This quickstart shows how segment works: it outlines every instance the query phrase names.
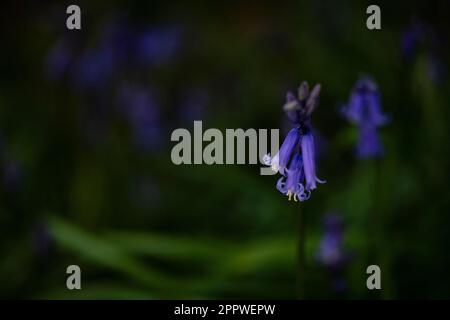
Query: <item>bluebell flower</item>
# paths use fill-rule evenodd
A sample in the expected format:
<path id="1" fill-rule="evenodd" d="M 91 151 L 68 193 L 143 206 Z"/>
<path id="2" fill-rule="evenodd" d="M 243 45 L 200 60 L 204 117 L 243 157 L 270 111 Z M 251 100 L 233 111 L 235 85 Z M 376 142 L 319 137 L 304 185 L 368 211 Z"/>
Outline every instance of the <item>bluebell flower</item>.
<path id="1" fill-rule="evenodd" d="M 326 215 L 324 219 L 324 230 L 322 238 L 320 242 L 318 250 L 316 253 L 316 259 L 325 266 L 335 270 L 343 266 L 348 261 L 350 257 L 349 253 L 344 250 L 343 241 L 343 223 L 342 219 L 338 214 L 333 212 Z"/>
<path id="2" fill-rule="evenodd" d="M 442 42 L 441 36 L 434 31 L 430 26 L 420 21 L 416 21 L 407 28 L 401 33 L 401 44 L 402 56 L 408 60 L 418 56 L 419 51 L 423 51 L 425 57 L 426 67 L 426 74 L 429 80 L 436 84 L 440 84 L 446 74 L 445 66 L 444 65 L 439 57 L 437 50 Z"/>
<path id="3" fill-rule="evenodd" d="M 73 70 L 73 80 L 78 87 L 89 89 L 93 89 L 100 88 L 106 84 L 114 70 L 116 62 L 114 54 L 110 47 L 105 45 L 99 48 L 90 49 L 83 53 L 79 59 L 75 62 Z"/>
<path id="4" fill-rule="evenodd" d="M 290 130 L 282 144 L 278 153 L 273 157 L 266 155 L 263 159 L 266 165 L 270 165 L 275 172 L 279 172 L 282 176 L 277 183 L 277 189 L 288 197 L 289 200 L 302 201 L 309 199 L 311 193 L 317 186 L 317 182 L 325 183 L 316 177 L 315 150 L 314 140 L 311 129 L 311 114 L 317 105 L 321 88 L 318 84 L 310 91 L 307 83 L 303 82 L 298 91 L 298 98 L 292 93 L 287 93 L 286 102 L 283 108 L 285 112 L 294 125 L 294 128 Z"/>
<path id="5" fill-rule="evenodd" d="M 342 112 L 345 118 L 358 127 L 359 131 L 359 137 L 356 152 L 357 157 L 364 158 L 377 157 L 383 155 L 383 146 L 378 135 L 378 127 L 383 126 L 389 122 L 389 117 L 382 113 L 380 96 L 377 85 L 371 78 L 364 76 L 358 80 L 351 93 L 348 104 L 342 108 Z"/>
<path id="6" fill-rule="evenodd" d="M 162 128 L 160 122 L 160 112 L 154 96 L 150 90 L 142 88 L 138 86 L 123 86 L 119 93 L 119 103 L 123 112 L 131 127 L 133 137 L 135 142 L 138 147 L 148 151 L 154 150 L 160 146 L 162 142 Z"/>
<path id="7" fill-rule="evenodd" d="M 331 288 L 334 292 L 339 294 L 344 292 L 347 288 L 347 283 L 345 277 L 345 268 L 348 264 L 353 256 L 353 253 L 345 248 L 344 243 L 344 226 L 342 217 L 336 212 L 332 212 L 325 215 L 323 222 L 323 232 L 315 257 L 318 263 L 324 266 L 329 273 L 331 278 Z"/>
<path id="8" fill-rule="evenodd" d="M 357 145 L 356 150 L 356 156 L 361 159 L 375 157 L 384 155 L 384 147 L 380 139 L 378 132 L 377 127 L 372 125 L 367 124 L 359 128 L 359 136 Z"/>
<path id="9" fill-rule="evenodd" d="M 133 27 L 129 23 L 128 19 L 122 17 L 110 22 L 103 28 L 100 40 L 102 44 L 100 47 L 109 48 L 115 61 L 119 62 L 124 65 L 128 65 L 132 61 L 134 60 L 133 53 L 135 51 L 136 33 Z"/>
<path id="10" fill-rule="evenodd" d="M 407 59 L 411 59 L 415 54 L 417 50 L 421 43 L 423 43 L 425 36 L 425 28 L 422 23 L 417 21 L 409 26 L 408 28 L 402 31 L 401 36 L 401 48 L 403 57 Z"/>
<path id="11" fill-rule="evenodd" d="M 136 50 L 139 60 L 150 65 L 159 65 L 164 63 L 171 59 L 176 53 L 180 45 L 180 34 L 178 29 L 174 27 L 160 27 L 156 28 L 152 28 L 145 31 L 138 35 L 137 39 Z"/>
<path id="12" fill-rule="evenodd" d="M 32 229 L 31 239 L 32 241 L 32 245 L 37 254 L 42 257 L 47 255 L 52 247 L 53 241 L 52 237 L 50 233 L 49 228 L 46 222 L 42 220 L 36 222 Z"/>

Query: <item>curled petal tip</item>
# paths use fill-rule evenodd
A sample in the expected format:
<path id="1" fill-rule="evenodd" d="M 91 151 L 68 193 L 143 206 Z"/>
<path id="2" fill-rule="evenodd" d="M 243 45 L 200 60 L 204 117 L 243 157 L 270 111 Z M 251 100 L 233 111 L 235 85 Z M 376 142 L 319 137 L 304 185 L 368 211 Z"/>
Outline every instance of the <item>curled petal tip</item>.
<path id="1" fill-rule="evenodd" d="M 271 166 L 271 158 L 270 154 L 267 154 L 263 156 L 263 162 L 264 164 L 269 166 L 270 164 Z"/>
<path id="2" fill-rule="evenodd" d="M 309 86 L 307 82 L 305 81 L 303 81 L 300 86 L 298 90 L 298 96 L 299 100 L 303 100 L 307 98 L 309 94 Z"/>
<path id="3" fill-rule="evenodd" d="M 321 90 L 321 84 L 319 83 L 315 85 L 311 92 L 310 96 L 318 96 Z"/>
<path id="4" fill-rule="evenodd" d="M 320 84 L 316 84 L 312 90 L 308 98 L 306 105 L 306 113 L 307 115 L 311 115 L 311 114 L 317 106 L 319 102 L 319 97 L 321 89 L 321 85 Z"/>

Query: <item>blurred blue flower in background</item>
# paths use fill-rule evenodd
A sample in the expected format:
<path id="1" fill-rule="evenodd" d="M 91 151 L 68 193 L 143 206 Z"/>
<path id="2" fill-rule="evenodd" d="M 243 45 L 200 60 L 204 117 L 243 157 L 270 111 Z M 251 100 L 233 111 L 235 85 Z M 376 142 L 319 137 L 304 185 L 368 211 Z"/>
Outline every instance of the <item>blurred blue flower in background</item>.
<path id="1" fill-rule="evenodd" d="M 323 229 L 323 233 L 318 250 L 316 253 L 316 257 L 319 262 L 325 266 L 332 268 L 338 268 L 344 265 L 349 260 L 349 254 L 343 250 L 343 221 L 340 215 L 335 212 L 327 214 L 324 218 Z"/>
<path id="2" fill-rule="evenodd" d="M 359 128 L 359 141 L 356 150 L 356 156 L 362 159 L 382 156 L 384 153 L 384 148 L 382 144 L 376 127 L 374 126 L 366 125 Z"/>
<path id="3" fill-rule="evenodd" d="M 331 287 L 334 292 L 341 293 L 347 289 L 347 283 L 344 274 L 344 269 L 350 261 L 352 256 L 351 253 L 344 249 L 344 229 L 342 217 L 336 212 L 331 212 L 326 214 L 323 221 L 323 234 L 317 251 L 316 252 L 316 260 L 329 271 L 331 278 Z"/>
<path id="4" fill-rule="evenodd" d="M 443 80 L 446 73 L 445 67 L 438 54 L 439 48 L 443 42 L 445 43 L 438 33 L 429 25 L 421 21 L 415 21 L 401 33 L 401 40 L 400 38 L 402 55 L 407 60 L 412 60 L 420 55 L 421 51 L 425 55 L 426 69 L 426 75 L 431 82 L 435 84 L 440 84 Z"/>
<path id="5" fill-rule="evenodd" d="M 177 28 L 169 26 L 160 26 L 162 27 L 150 28 L 139 34 L 138 33 L 136 44 L 136 54 L 139 60 L 140 61 L 146 64 L 153 65 L 158 65 L 163 64 L 172 58 L 176 53 L 180 45 L 180 33 Z"/>
<path id="6" fill-rule="evenodd" d="M 385 125 L 389 121 L 389 117 L 382 113 L 380 95 L 376 84 L 369 76 L 363 76 L 358 80 L 351 93 L 348 104 L 343 107 L 341 111 L 346 119 L 357 126 L 359 130 L 359 137 L 356 152 L 357 158 L 367 158 L 378 157 L 383 154 L 384 149 L 378 135 L 378 127 Z"/>
<path id="7" fill-rule="evenodd" d="M 109 46 L 106 45 L 99 48 L 89 49 L 81 55 L 81 56 L 75 63 L 72 71 L 73 80 L 76 86 L 83 89 L 98 89 L 103 87 L 107 82 L 114 70 L 116 62 L 114 58 L 114 53 Z"/>
<path id="8" fill-rule="evenodd" d="M 264 158 L 265 165 L 270 165 L 275 172 L 280 172 L 282 176 L 277 183 L 277 189 L 282 193 L 288 196 L 289 201 L 293 197 L 294 201 L 303 201 L 309 199 L 312 190 L 316 189 L 316 182 L 325 183 L 316 177 L 315 160 L 315 150 L 314 141 L 311 130 L 311 115 L 318 103 L 321 88 L 318 84 L 310 91 L 307 83 L 303 82 L 298 90 L 298 99 L 291 93 L 287 93 L 287 100 L 283 109 L 295 126 L 287 135 L 278 153 L 272 159 L 268 154 Z"/>
<path id="9" fill-rule="evenodd" d="M 50 233 L 49 228 L 45 220 L 40 220 L 33 225 L 31 232 L 31 238 L 32 246 L 38 256 L 45 257 L 49 252 L 51 248 L 53 240 Z"/>
<path id="10" fill-rule="evenodd" d="M 180 29 L 174 26 L 153 26 L 141 31 L 130 25 L 126 19 L 116 19 L 104 26 L 100 35 L 96 41 L 97 45 L 86 45 L 86 41 L 81 41 L 81 52 L 76 52 L 74 38 L 64 38 L 56 43 L 47 55 L 45 66 L 47 75 L 53 79 L 60 79 L 65 73 L 69 74 L 75 86 L 82 89 L 102 89 L 111 79 L 113 74 L 124 71 L 123 67 L 127 65 L 127 70 L 144 66 L 157 66 L 168 62 L 177 52 L 181 42 L 181 36 Z"/>
<path id="11" fill-rule="evenodd" d="M 163 141 L 163 129 L 161 125 L 159 107 L 153 94 L 151 89 L 139 86 L 125 85 L 119 90 L 119 96 L 118 98 L 121 110 L 130 124 L 134 141 L 137 146 L 145 151 L 150 151 L 160 147 Z"/>
<path id="12" fill-rule="evenodd" d="M 128 19 L 122 18 L 116 18 L 104 26 L 101 35 L 100 40 L 104 47 L 109 47 L 114 56 L 114 61 L 124 63 L 122 64 L 128 65 L 132 63 L 134 59 L 133 54 L 135 51 L 136 33 L 133 27 Z"/>
<path id="13" fill-rule="evenodd" d="M 425 29 L 424 25 L 420 22 L 415 22 L 409 26 L 409 27 L 402 31 L 400 40 L 401 44 L 401 49 L 403 57 L 407 59 L 411 59 L 417 51 L 420 44 L 424 41 L 425 33 Z"/>

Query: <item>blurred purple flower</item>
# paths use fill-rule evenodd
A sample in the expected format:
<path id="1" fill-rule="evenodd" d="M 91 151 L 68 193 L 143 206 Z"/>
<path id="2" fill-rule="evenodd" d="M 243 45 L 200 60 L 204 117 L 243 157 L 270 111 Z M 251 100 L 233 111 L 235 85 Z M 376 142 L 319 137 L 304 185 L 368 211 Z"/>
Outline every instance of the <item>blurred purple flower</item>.
<path id="1" fill-rule="evenodd" d="M 136 52 L 138 59 L 144 63 L 151 65 L 158 65 L 163 64 L 170 60 L 176 53 L 180 45 L 180 35 L 178 29 L 174 27 L 158 27 L 146 30 L 137 36 L 136 47 Z"/>
<path id="2" fill-rule="evenodd" d="M 367 123 L 369 123 L 375 126 L 382 126 L 388 122 L 388 117 L 382 113 L 381 108 L 380 96 L 379 94 L 377 85 L 370 77 L 364 76 L 358 80 L 351 93 L 348 105 L 343 108 L 343 112 L 347 119 L 355 124 L 360 125 Z"/>
<path id="3" fill-rule="evenodd" d="M 275 172 L 279 172 L 282 176 L 277 183 L 277 189 L 282 193 L 288 196 L 289 201 L 293 197 L 294 201 L 303 201 L 309 199 L 312 190 L 316 189 L 316 182 L 325 183 L 316 177 L 315 160 L 315 148 L 313 136 L 311 130 L 311 114 L 317 105 L 320 91 L 320 85 L 316 85 L 310 92 L 308 84 L 304 81 L 299 88 L 298 93 L 298 98 L 292 93 L 287 93 L 287 101 L 284 107 L 284 111 L 294 124 L 295 128 L 291 129 L 287 135 L 278 153 L 272 159 L 268 154 L 264 158 L 265 165 L 270 165 Z"/>
<path id="4" fill-rule="evenodd" d="M 119 68 L 119 62 L 128 58 L 130 54 L 132 37 L 128 25 L 122 21 L 110 23 L 104 27 L 98 41 L 98 45 L 91 47 L 86 47 L 81 53 L 75 51 L 75 39 L 71 37 L 64 38 L 56 43 L 50 51 L 47 57 L 46 64 L 46 72 L 52 78 L 57 79 L 62 77 L 65 73 L 69 74 L 74 85 L 83 89 L 97 89 L 105 85 L 115 69 Z"/>
<path id="5" fill-rule="evenodd" d="M 134 47 L 136 39 L 135 32 L 126 19 L 119 19 L 108 23 L 104 28 L 101 37 L 101 43 L 104 48 L 109 48 L 113 55 L 113 59 L 118 63 L 116 64 L 122 63 L 126 64 L 130 62 L 133 58 Z"/>
<path id="6" fill-rule="evenodd" d="M 79 59 L 74 63 L 74 67 L 72 71 L 73 80 L 76 86 L 83 89 L 97 89 L 103 87 L 107 82 L 112 74 L 113 73 L 116 61 L 114 58 L 114 52 L 110 47 L 106 45 L 100 48 L 90 49 L 83 53 Z"/>
<path id="7" fill-rule="evenodd" d="M 47 254 L 50 249 L 52 242 L 52 238 L 49 231 L 47 223 L 43 221 L 39 221 L 39 222 L 35 224 L 32 230 L 32 245 L 38 255 L 43 256 Z"/>
<path id="8" fill-rule="evenodd" d="M 344 273 L 345 268 L 351 259 L 352 257 L 352 253 L 344 249 L 343 236 L 344 238 L 344 227 L 342 218 L 337 212 L 332 212 L 325 215 L 323 222 L 323 234 L 316 252 L 316 260 L 327 269 L 331 277 L 331 287 L 334 292 L 340 294 L 346 291 L 347 287 L 347 283 L 344 277 Z"/>
<path id="9" fill-rule="evenodd" d="M 343 222 L 341 217 L 336 213 L 330 213 L 325 216 L 324 221 L 324 231 L 316 256 L 317 260 L 323 265 L 332 269 L 336 269 L 341 267 L 348 261 L 350 257 L 348 253 L 344 251 L 343 246 Z"/>
<path id="10" fill-rule="evenodd" d="M 446 73 L 444 65 L 436 53 L 442 41 L 441 37 L 428 25 L 417 20 L 401 33 L 401 48 L 403 57 L 409 60 L 418 55 L 419 49 L 423 49 L 427 65 L 426 66 L 426 75 L 428 76 L 429 80 L 436 84 L 441 83 Z"/>
<path id="11" fill-rule="evenodd" d="M 384 148 L 381 142 L 376 126 L 367 124 L 360 127 L 359 130 L 359 137 L 357 146 L 356 151 L 356 156 L 361 159 L 369 158 L 373 157 L 382 156 L 384 153 Z"/>
<path id="12" fill-rule="evenodd" d="M 415 22 L 401 33 L 401 48 L 403 57 L 407 59 L 411 59 L 415 54 L 418 48 L 424 39 L 425 33 L 425 29 L 423 24 L 419 22 Z"/>
<path id="13" fill-rule="evenodd" d="M 98 89 L 103 87 L 111 77 L 115 71 L 120 71 L 123 66 L 142 63 L 153 66 L 162 64 L 170 60 L 176 53 L 180 45 L 180 33 L 178 28 L 168 26 L 154 27 L 141 32 L 136 32 L 128 23 L 126 19 L 119 19 L 105 25 L 98 40 L 98 46 L 88 47 L 80 54 L 73 51 L 75 45 L 65 38 L 56 43 L 49 53 L 45 62 L 46 73 L 52 78 L 57 79 L 66 73 L 70 74 L 73 82 L 78 88 L 87 89 Z"/>
<path id="14" fill-rule="evenodd" d="M 293 195 L 294 201 L 303 201 L 309 199 L 310 193 L 305 192 L 305 188 L 300 181 L 304 181 L 303 165 L 301 156 L 297 152 L 294 156 L 291 162 L 290 161 L 289 169 L 286 170 L 286 176 L 281 177 L 278 181 L 276 186 L 278 190 L 282 193 L 287 195 L 290 201 Z"/>
<path id="15" fill-rule="evenodd" d="M 160 124 L 160 119 L 159 108 L 153 95 L 149 89 L 146 90 L 140 87 L 125 86 L 120 90 L 119 97 L 119 102 L 122 110 L 131 126 L 135 142 L 138 146 L 146 151 L 153 150 L 161 145 L 163 140 L 162 128 Z"/>
<path id="16" fill-rule="evenodd" d="M 364 158 L 377 157 L 383 155 L 383 147 L 379 138 L 377 128 L 384 125 L 389 122 L 389 117 L 382 113 L 380 97 L 377 85 L 371 78 L 364 76 L 358 80 L 351 93 L 348 104 L 343 107 L 341 111 L 344 117 L 359 128 L 359 138 L 356 150 L 357 157 Z"/>

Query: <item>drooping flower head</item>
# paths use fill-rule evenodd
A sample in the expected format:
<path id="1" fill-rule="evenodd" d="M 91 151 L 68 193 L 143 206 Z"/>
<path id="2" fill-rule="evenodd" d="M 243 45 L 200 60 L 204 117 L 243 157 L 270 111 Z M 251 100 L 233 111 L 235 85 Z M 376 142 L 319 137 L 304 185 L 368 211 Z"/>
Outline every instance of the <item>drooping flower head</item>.
<path id="1" fill-rule="evenodd" d="M 311 115 L 318 103 L 321 87 L 318 83 L 310 92 L 307 82 L 303 82 L 299 88 L 297 98 L 293 93 L 289 92 L 286 98 L 286 102 L 283 108 L 285 112 L 294 125 L 294 128 L 290 130 L 281 146 L 279 151 L 272 159 L 268 154 L 263 159 L 266 165 L 270 165 L 275 172 L 279 172 L 282 176 L 277 183 L 277 189 L 282 193 L 288 196 L 289 200 L 302 201 L 309 199 L 312 190 L 317 187 L 316 182 L 325 183 L 317 178 L 315 168 L 315 149 L 313 136 L 311 130 Z"/>
<path id="2" fill-rule="evenodd" d="M 378 135 L 378 127 L 383 126 L 389 121 L 389 117 L 382 113 L 380 96 L 377 85 L 370 77 L 364 76 L 357 81 L 350 95 L 348 104 L 342 108 L 342 113 L 346 119 L 357 126 L 359 130 L 359 137 L 356 151 L 356 155 L 360 158 L 364 158 L 377 157 L 382 155 L 384 150 Z"/>

